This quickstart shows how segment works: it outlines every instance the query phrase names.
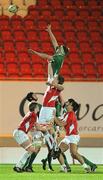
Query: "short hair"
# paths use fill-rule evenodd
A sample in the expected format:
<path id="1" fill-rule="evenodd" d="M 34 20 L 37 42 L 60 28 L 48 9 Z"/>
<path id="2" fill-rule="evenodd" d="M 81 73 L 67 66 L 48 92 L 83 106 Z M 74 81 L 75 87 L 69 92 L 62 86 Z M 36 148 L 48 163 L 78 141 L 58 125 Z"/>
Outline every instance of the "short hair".
<path id="1" fill-rule="evenodd" d="M 63 48 L 65 55 L 69 54 L 69 49 L 64 45 L 63 44 Z"/>
<path id="2" fill-rule="evenodd" d="M 29 105 L 29 111 L 32 112 L 34 111 L 37 105 L 38 104 L 34 102 L 30 102 Z"/>
<path id="3" fill-rule="evenodd" d="M 64 82 L 64 77 L 60 75 L 58 75 L 58 84 L 61 84 L 61 86 Z"/>
<path id="4" fill-rule="evenodd" d="M 38 100 L 34 98 L 33 95 L 34 93 L 33 92 L 29 92 L 26 97 L 26 99 L 30 102 L 33 100 L 37 101 Z"/>
<path id="5" fill-rule="evenodd" d="M 74 112 L 78 110 L 79 106 L 79 105 L 75 100 L 71 98 L 72 99 L 68 99 L 68 103 L 69 101 L 73 107 L 73 110 Z"/>

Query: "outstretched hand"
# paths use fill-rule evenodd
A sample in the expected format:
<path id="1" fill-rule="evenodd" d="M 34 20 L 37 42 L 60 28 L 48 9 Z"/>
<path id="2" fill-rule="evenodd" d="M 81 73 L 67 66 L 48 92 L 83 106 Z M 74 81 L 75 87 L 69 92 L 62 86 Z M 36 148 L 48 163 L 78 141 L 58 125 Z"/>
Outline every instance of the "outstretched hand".
<path id="1" fill-rule="evenodd" d="M 30 49 L 28 49 L 28 53 L 30 53 L 34 54 L 34 50 Z"/>
<path id="2" fill-rule="evenodd" d="M 51 31 L 51 24 L 48 24 L 46 30 L 47 32 Z"/>

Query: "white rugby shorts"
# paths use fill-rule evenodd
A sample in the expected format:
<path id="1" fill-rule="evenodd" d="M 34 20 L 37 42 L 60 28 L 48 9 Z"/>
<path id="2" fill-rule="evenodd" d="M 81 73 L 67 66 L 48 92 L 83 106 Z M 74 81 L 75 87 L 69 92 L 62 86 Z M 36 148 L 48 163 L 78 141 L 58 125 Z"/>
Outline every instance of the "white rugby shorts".
<path id="1" fill-rule="evenodd" d="M 80 140 L 80 136 L 78 135 L 71 135 L 69 136 L 65 136 L 64 138 L 60 143 L 61 145 L 62 142 L 68 145 L 71 143 L 76 144 L 78 144 Z"/>
<path id="2" fill-rule="evenodd" d="M 15 129 L 13 133 L 13 136 L 17 143 L 20 144 L 21 144 L 29 140 L 29 138 L 27 134 L 23 131 L 21 130 Z"/>
<path id="3" fill-rule="evenodd" d="M 39 118 L 37 122 L 40 124 L 46 124 L 50 122 L 54 117 L 54 113 L 56 113 L 56 111 L 55 107 L 42 107 L 40 111 Z"/>

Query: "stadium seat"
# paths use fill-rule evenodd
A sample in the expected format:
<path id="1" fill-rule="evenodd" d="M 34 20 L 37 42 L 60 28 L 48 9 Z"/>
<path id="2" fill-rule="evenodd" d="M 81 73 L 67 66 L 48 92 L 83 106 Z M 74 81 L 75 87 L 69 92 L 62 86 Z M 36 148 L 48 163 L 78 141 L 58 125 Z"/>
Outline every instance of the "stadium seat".
<path id="1" fill-rule="evenodd" d="M 68 40 L 67 45 L 70 49 L 70 52 L 72 53 L 75 52 L 73 53 L 78 53 L 79 49 L 79 47 L 75 41 L 69 41 Z"/>
<path id="2" fill-rule="evenodd" d="M 3 41 L 10 40 L 12 41 L 13 40 L 13 36 L 11 31 L 7 30 L 3 30 L 1 33 L 1 37 Z"/>
<path id="3" fill-rule="evenodd" d="M 26 37 L 24 31 L 20 30 L 15 30 L 14 32 L 13 30 L 14 38 L 16 41 L 25 41 L 26 39 Z"/>
<path id="4" fill-rule="evenodd" d="M 16 41 L 15 45 L 16 43 L 16 46 L 15 47 L 18 52 L 24 51 L 28 51 L 28 45 L 26 41 L 25 41 L 19 40 L 21 41 Z"/>
<path id="5" fill-rule="evenodd" d="M 97 71 L 95 65 L 92 63 L 85 63 L 85 71 L 87 78 L 95 78 L 93 79 L 97 78 Z"/>
<path id="6" fill-rule="evenodd" d="M 84 63 L 92 63 L 96 60 L 95 59 L 92 54 L 91 52 L 83 52 L 82 54 L 82 58 Z"/>
<path id="7" fill-rule="evenodd" d="M 93 44 L 93 48 L 94 52 L 97 52 L 95 53 L 99 52 L 103 52 L 103 46 L 102 42 L 94 42 Z"/>
<path id="8" fill-rule="evenodd" d="M 39 63 L 44 63 L 46 61 L 47 64 L 47 61 L 34 54 L 30 54 L 31 58 L 32 64 Z"/>
<path id="9" fill-rule="evenodd" d="M 43 41 L 50 41 L 50 36 L 49 38 L 48 32 L 44 31 L 46 30 L 42 30 L 40 31 L 39 32 L 40 39 L 43 43 Z"/>
<path id="10" fill-rule="evenodd" d="M 103 63 L 103 51 L 101 52 L 95 53 L 95 59 L 97 64 L 102 63 Z"/>
<path id="11" fill-rule="evenodd" d="M 0 17 L 0 30 L 10 30 L 10 23 L 9 19 L 1 19 Z"/>
<path id="12" fill-rule="evenodd" d="M 33 71 L 35 79 L 36 78 L 45 78 L 47 71 L 45 69 L 44 65 L 41 63 L 34 63 L 32 66 Z"/>
<path id="13" fill-rule="evenodd" d="M 77 31 L 86 31 L 88 27 L 87 28 L 87 24 L 85 20 L 80 18 L 81 19 L 76 19 L 74 24 L 75 24 L 74 28 L 75 27 Z"/>
<path id="14" fill-rule="evenodd" d="M 24 19 L 24 25 L 27 31 L 30 30 L 35 30 L 37 27 L 37 23 L 35 23 L 33 19 L 29 18 L 31 19 Z"/>
<path id="15" fill-rule="evenodd" d="M 7 64 L 11 63 L 9 64 L 14 63 L 18 62 L 17 56 L 14 51 L 6 51 L 5 54 L 5 61 Z"/>
<path id="16" fill-rule="evenodd" d="M 38 24 L 38 28 L 40 31 L 45 30 L 48 24 L 48 19 L 47 21 L 44 19 L 39 19 Z"/>
<path id="17" fill-rule="evenodd" d="M 22 17 L 18 15 L 13 15 L 10 20 L 12 28 L 14 29 L 12 30 L 23 30 L 24 28 Z"/>
<path id="18" fill-rule="evenodd" d="M 73 73 L 73 78 L 80 79 L 84 79 L 85 77 L 84 68 L 81 63 L 72 63 L 71 65 L 72 75 Z"/>
<path id="19" fill-rule="evenodd" d="M 73 41 L 76 41 L 76 35 L 75 31 L 65 31 L 65 37 L 67 41 L 71 41 L 69 40 Z"/>
<path id="20" fill-rule="evenodd" d="M 33 49 L 39 51 L 40 51 L 40 45 L 39 41 L 29 41 L 28 46 L 28 48 Z"/>
<path id="21" fill-rule="evenodd" d="M 79 41 L 88 41 L 90 38 L 87 32 L 88 31 L 77 31 L 77 37 Z"/>
<path id="22" fill-rule="evenodd" d="M 30 41 L 38 41 L 39 39 L 38 33 L 37 30 L 31 30 L 27 31 L 27 39 Z"/>
<path id="23" fill-rule="evenodd" d="M 1 63 L 0 61 L 0 79 L 6 77 L 6 67 L 4 63 L 3 62 Z"/>
<path id="24" fill-rule="evenodd" d="M 98 63 L 97 67 L 99 75 L 99 78 L 102 78 L 102 82 L 103 80 L 103 62 L 99 64 Z"/>
<path id="25" fill-rule="evenodd" d="M 41 51 L 43 52 L 47 52 L 45 53 L 49 52 L 47 53 L 52 52 L 53 52 L 54 49 L 53 48 L 51 42 L 42 42 L 41 45 Z"/>
<path id="26" fill-rule="evenodd" d="M 71 20 L 64 20 L 62 23 L 62 28 L 64 29 L 60 29 L 65 32 L 66 31 L 74 31 L 75 27 L 73 21 Z"/>
<path id="27" fill-rule="evenodd" d="M 19 71 L 18 64 L 16 63 L 7 63 L 6 65 L 8 77 L 10 78 L 11 77 L 19 77 Z"/>
<path id="28" fill-rule="evenodd" d="M 80 48 L 82 52 L 91 52 L 92 50 L 92 49 L 88 41 L 84 42 L 80 42 Z"/>
<path id="29" fill-rule="evenodd" d="M 65 80 L 67 80 L 71 78 L 72 76 L 71 68 L 70 68 L 68 63 L 64 63 L 62 67 L 60 72 L 62 76 L 63 75 L 65 78 Z"/>
<path id="30" fill-rule="evenodd" d="M 80 18 L 82 18 L 82 19 L 90 17 L 91 13 L 90 9 L 88 8 L 82 8 L 78 11 L 80 12 L 78 13 Z"/>
<path id="31" fill-rule="evenodd" d="M 98 31 L 99 29 L 99 28 L 98 24 L 97 19 L 91 19 L 88 21 L 87 22 L 89 30 L 90 31 Z"/>
<path id="32" fill-rule="evenodd" d="M 32 78 L 33 73 L 32 72 L 32 65 L 31 67 L 30 63 L 21 63 L 20 68 L 20 73 L 22 78 Z"/>
<path id="33" fill-rule="evenodd" d="M 18 52 L 18 59 L 20 63 L 29 63 L 27 64 L 31 63 L 30 55 L 28 55 L 30 54 L 26 51 L 22 52 Z"/>
<path id="34" fill-rule="evenodd" d="M 4 41 L 4 50 L 7 51 L 15 51 L 15 45 L 14 41 L 8 40 L 6 41 Z"/>
<path id="35" fill-rule="evenodd" d="M 101 41 L 102 37 L 99 31 L 90 31 L 91 40 L 94 42 L 97 41 Z"/>
<path id="36" fill-rule="evenodd" d="M 72 51 L 69 55 L 69 61 L 72 63 L 81 63 L 82 65 L 82 60 L 78 52 L 73 52 L 72 54 Z"/>

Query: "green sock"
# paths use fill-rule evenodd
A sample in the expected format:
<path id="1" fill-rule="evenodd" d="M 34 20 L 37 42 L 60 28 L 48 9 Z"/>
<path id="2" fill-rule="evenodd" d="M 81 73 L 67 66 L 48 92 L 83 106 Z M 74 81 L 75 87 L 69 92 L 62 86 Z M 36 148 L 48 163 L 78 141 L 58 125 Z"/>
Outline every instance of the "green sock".
<path id="1" fill-rule="evenodd" d="M 68 170 L 69 167 L 70 168 L 69 164 L 66 157 L 64 153 L 62 151 L 62 154 L 64 158 L 64 162 Z"/>
<path id="2" fill-rule="evenodd" d="M 91 166 L 91 167 L 95 164 L 93 163 L 83 156 L 81 157 L 83 158 L 85 163 L 90 166 Z"/>
<path id="3" fill-rule="evenodd" d="M 25 169 L 26 168 L 31 168 L 34 160 L 37 155 L 37 153 L 32 153 L 31 155 L 27 160 L 23 168 Z"/>

